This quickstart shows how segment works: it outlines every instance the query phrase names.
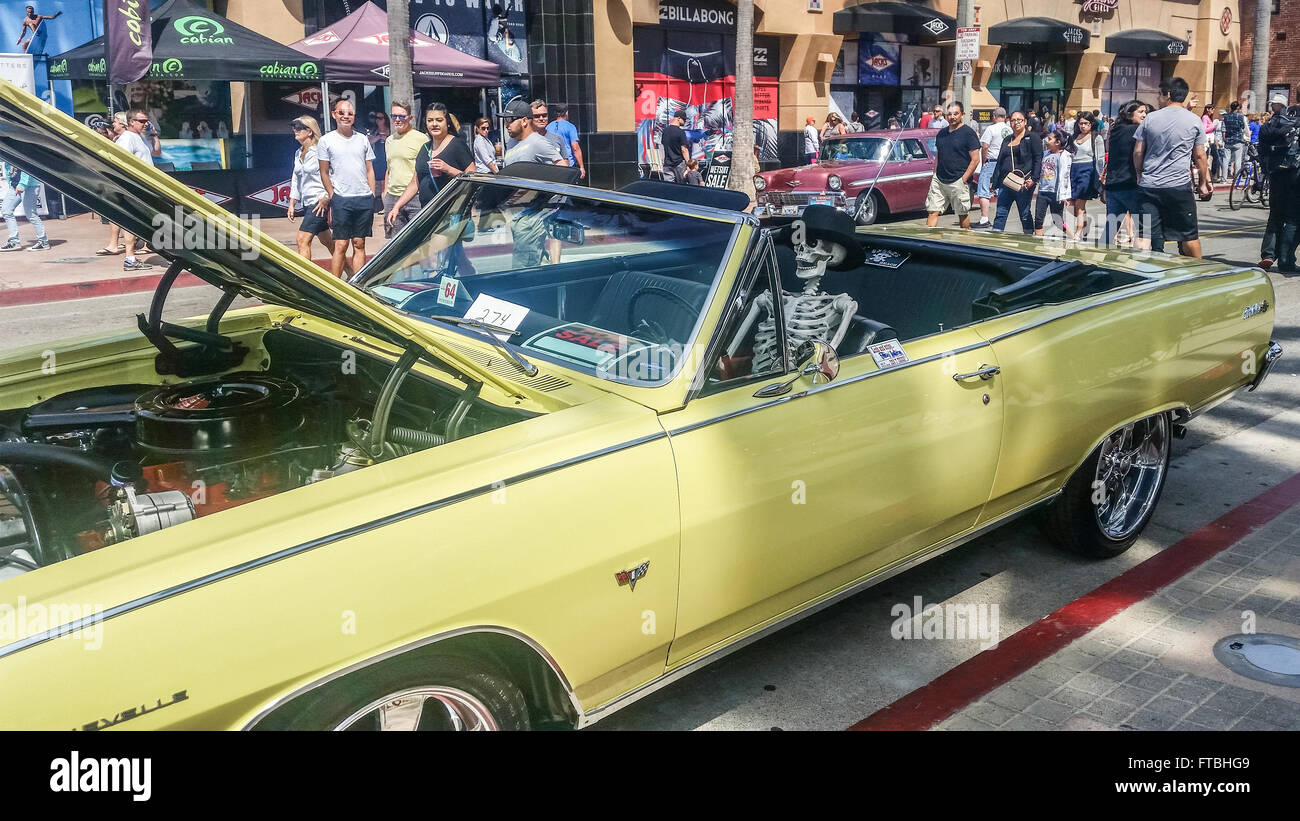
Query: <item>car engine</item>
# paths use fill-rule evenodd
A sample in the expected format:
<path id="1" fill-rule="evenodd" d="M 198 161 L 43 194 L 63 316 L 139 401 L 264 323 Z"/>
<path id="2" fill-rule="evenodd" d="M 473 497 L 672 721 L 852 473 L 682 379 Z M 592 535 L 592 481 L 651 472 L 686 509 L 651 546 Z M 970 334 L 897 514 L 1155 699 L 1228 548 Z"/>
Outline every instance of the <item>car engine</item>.
<path id="1" fill-rule="evenodd" d="M 285 331 L 272 331 L 265 341 L 273 366 L 266 372 L 240 372 L 161 386 L 131 384 L 89 388 L 55 396 L 27 408 L 0 412 L 0 580 L 242 505 L 531 416 L 480 401 L 472 388 L 456 391 L 435 380 L 409 374 L 416 357 L 412 353 L 397 363 L 354 355 L 349 369 L 338 348 Z"/>

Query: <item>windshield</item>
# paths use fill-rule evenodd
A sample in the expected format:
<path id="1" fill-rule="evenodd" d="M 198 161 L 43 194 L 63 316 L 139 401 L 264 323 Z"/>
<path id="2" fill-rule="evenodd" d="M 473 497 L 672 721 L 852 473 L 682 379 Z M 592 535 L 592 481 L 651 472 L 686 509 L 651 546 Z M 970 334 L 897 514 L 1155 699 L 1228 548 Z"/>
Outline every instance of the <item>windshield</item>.
<path id="1" fill-rule="evenodd" d="M 876 161 L 883 159 L 890 141 L 884 138 L 871 138 L 832 139 L 822 142 L 820 158 L 822 161 L 837 160 Z"/>
<path id="2" fill-rule="evenodd" d="M 728 254 L 737 223 L 671 213 L 571 195 L 479 181 L 462 181 L 405 231 L 392 259 L 369 267 L 359 285 L 381 299 L 413 315 L 437 321 L 439 316 L 491 325 L 496 337 L 529 358 L 536 357 L 627 383 L 650 386 L 670 380 L 682 365 L 721 267 Z M 457 327 L 469 336 L 486 334 L 483 328 L 461 322 Z"/>

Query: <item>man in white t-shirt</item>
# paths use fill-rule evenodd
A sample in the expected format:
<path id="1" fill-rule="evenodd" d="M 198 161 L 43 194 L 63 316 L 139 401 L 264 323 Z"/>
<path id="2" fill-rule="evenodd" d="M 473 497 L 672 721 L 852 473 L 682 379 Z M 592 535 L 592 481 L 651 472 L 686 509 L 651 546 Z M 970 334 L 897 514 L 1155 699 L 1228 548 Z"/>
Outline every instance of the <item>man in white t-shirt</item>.
<path id="1" fill-rule="evenodd" d="M 149 166 L 153 166 L 153 157 L 161 155 L 162 147 L 156 130 L 143 110 L 133 110 L 127 113 L 126 129 L 114 142 Z M 135 256 L 137 238 L 123 230 L 122 235 L 126 254 L 123 265 L 124 271 L 136 271 L 152 269 L 152 265 L 138 262 Z"/>
<path id="2" fill-rule="evenodd" d="M 996 197 L 991 186 L 1003 140 L 1012 133 L 1010 127 L 1006 122 L 1008 113 L 1004 107 L 997 107 L 993 113 L 993 122 L 984 129 L 980 137 L 982 166 L 977 185 L 977 196 L 980 202 L 981 218 L 977 227 L 989 227 L 991 224 L 988 217 L 990 201 Z"/>
<path id="3" fill-rule="evenodd" d="M 331 211 L 330 225 L 334 239 L 332 273 L 337 277 L 343 278 L 344 262 L 349 243 L 352 247 L 352 268 L 358 272 L 366 261 L 366 238 L 372 234 L 376 180 L 373 165 L 375 157 L 369 137 L 354 130 L 355 112 L 353 105 L 347 99 L 339 99 L 334 106 L 333 114 L 338 125 L 337 130 L 322 136 L 316 147 L 326 194 L 322 201 Z"/>

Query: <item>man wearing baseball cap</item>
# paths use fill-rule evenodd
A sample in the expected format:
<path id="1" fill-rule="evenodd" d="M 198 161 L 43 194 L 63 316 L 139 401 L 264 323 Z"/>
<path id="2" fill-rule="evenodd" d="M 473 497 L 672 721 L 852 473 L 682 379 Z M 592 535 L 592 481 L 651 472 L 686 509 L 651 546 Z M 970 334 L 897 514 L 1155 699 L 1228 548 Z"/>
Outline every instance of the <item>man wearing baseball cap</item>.
<path id="1" fill-rule="evenodd" d="M 806 162 L 810 165 L 815 162 L 819 152 L 820 135 L 816 125 L 816 119 L 813 115 L 806 117 L 806 124 L 803 130 L 803 146 Z"/>
<path id="2" fill-rule="evenodd" d="M 530 130 L 529 122 L 533 114 L 531 105 L 521 97 L 516 96 L 506 105 L 502 113 L 507 122 L 507 131 L 511 138 L 517 141 L 506 153 L 504 159 L 505 166 L 517 162 L 532 162 L 569 166 L 556 145 L 544 137 Z"/>
<path id="3" fill-rule="evenodd" d="M 686 164 L 690 157 L 690 141 L 682 126 L 686 123 L 687 113 L 684 109 L 678 109 L 672 116 L 668 124 L 664 126 L 661 136 L 661 143 L 664 153 L 664 171 L 673 173 L 673 179 L 678 182 L 685 182 L 687 172 Z"/>

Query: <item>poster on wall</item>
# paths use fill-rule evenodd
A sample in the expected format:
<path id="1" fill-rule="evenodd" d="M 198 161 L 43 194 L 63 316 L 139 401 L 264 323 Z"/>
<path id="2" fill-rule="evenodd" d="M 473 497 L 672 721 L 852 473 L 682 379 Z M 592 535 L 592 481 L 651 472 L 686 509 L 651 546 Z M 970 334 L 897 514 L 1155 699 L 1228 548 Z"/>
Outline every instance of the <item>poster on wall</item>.
<path id="1" fill-rule="evenodd" d="M 831 79 L 832 84 L 843 84 L 854 85 L 858 84 L 858 43 L 854 41 L 845 41 L 838 55 Z"/>
<path id="2" fill-rule="evenodd" d="M 931 46 L 919 46 L 903 45 L 900 50 L 900 60 L 901 64 L 900 77 L 902 85 L 916 87 L 935 87 L 939 86 L 940 64 L 940 48 Z"/>
<path id="3" fill-rule="evenodd" d="M 37 95 L 35 82 L 34 59 L 30 54 L 7 54 L 0 54 L 0 77 L 16 86 L 27 93 Z"/>
<path id="4" fill-rule="evenodd" d="M 638 28 L 634 37 L 635 114 L 642 164 L 650 164 L 659 142 L 659 134 L 671 115 L 680 109 L 686 111 L 686 130 L 694 145 L 694 156 L 701 159 L 714 150 L 729 151 L 734 124 L 735 60 L 734 37 L 700 30 L 673 30 Z M 761 161 L 778 159 L 779 71 L 776 57 L 779 53 L 779 40 L 757 36 L 754 41 L 754 134 Z"/>
<path id="5" fill-rule="evenodd" d="M 900 81 L 900 49 L 904 36 L 894 34 L 864 33 L 859 39 L 858 81 L 860 85 L 883 85 L 898 86 Z"/>

